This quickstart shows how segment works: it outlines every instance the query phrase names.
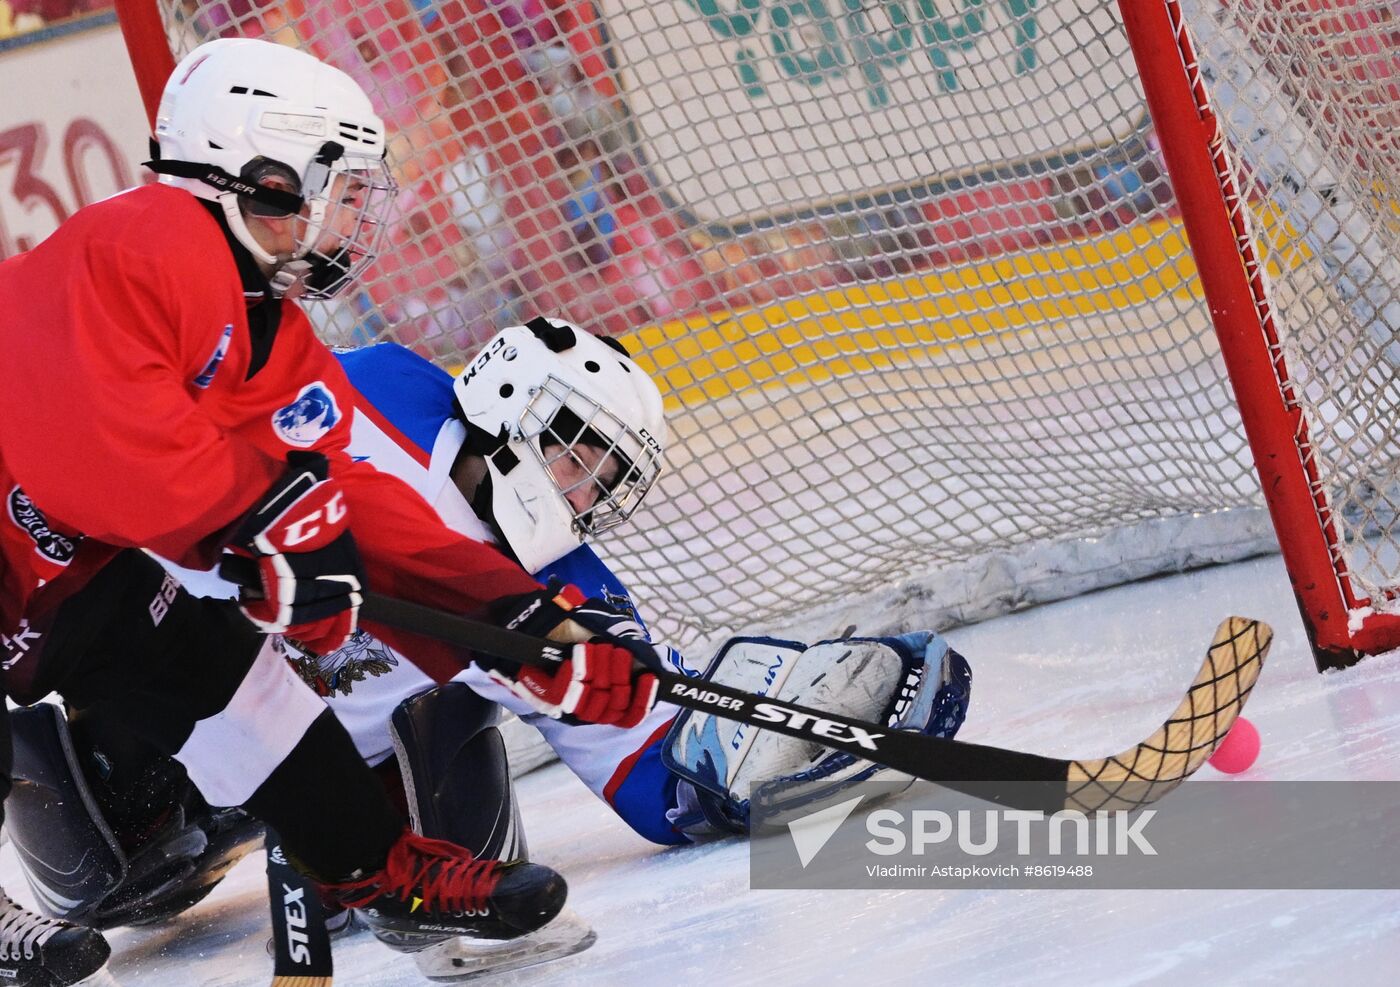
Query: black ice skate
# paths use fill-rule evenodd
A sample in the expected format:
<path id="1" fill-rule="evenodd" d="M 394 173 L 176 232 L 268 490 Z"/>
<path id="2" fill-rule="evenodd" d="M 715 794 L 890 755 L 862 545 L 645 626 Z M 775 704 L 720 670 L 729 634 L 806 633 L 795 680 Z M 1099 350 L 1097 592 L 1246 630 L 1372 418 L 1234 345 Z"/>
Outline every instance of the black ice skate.
<path id="1" fill-rule="evenodd" d="M 0 982 L 11 987 L 70 987 L 96 974 L 105 964 L 111 951 L 106 939 L 97 931 L 33 913 L 16 903 L 0 890 Z"/>
<path id="2" fill-rule="evenodd" d="M 562 909 L 568 892 L 564 879 L 549 868 L 522 861 L 479 860 L 455 844 L 423 838 L 407 830 L 391 849 L 384 868 L 370 877 L 324 886 L 331 899 L 343 906 L 356 909 L 367 925 L 377 932 L 466 935 L 500 940 L 513 939 L 547 925 Z"/>

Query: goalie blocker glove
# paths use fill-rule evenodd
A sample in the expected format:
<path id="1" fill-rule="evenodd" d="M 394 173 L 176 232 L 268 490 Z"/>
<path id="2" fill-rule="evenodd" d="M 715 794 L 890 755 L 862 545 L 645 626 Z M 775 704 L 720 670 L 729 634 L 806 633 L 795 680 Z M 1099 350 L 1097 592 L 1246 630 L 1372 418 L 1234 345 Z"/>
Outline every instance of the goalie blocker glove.
<path id="1" fill-rule="evenodd" d="M 476 661 L 492 678 L 548 717 L 623 727 L 637 726 L 655 706 L 659 685 L 653 671 L 666 667 L 656 649 L 644 639 L 641 626 L 601 601 L 586 599 L 576 587 L 551 584 L 550 588 L 534 593 L 504 598 L 492 607 L 493 616 L 505 628 L 573 646 L 568 657 L 554 669 L 525 666 L 488 656 L 479 656 Z"/>
<path id="2" fill-rule="evenodd" d="M 703 675 L 706 680 L 899 729 L 951 739 L 964 721 L 970 696 L 971 674 L 967 661 L 934 632 L 922 631 L 893 637 L 836 639 L 811 645 L 763 637 L 737 637 L 724 644 Z M 770 814 L 806 810 L 867 779 L 903 780 L 912 785 L 912 778 L 841 751 L 687 709 L 679 713 L 662 746 L 662 762 L 682 779 L 677 789 L 677 806 L 668 816 L 674 827 L 692 838 L 749 831 L 750 804 L 761 803 Z"/>
<path id="3" fill-rule="evenodd" d="M 256 568 L 256 590 L 245 589 L 240 596 L 240 606 L 247 617 L 265 633 L 283 633 L 320 655 L 342 646 L 356 630 L 362 588 L 365 582 L 363 566 L 351 532 L 343 492 L 330 476 L 327 460 L 320 453 L 294 452 L 288 454 L 289 469 L 243 521 L 229 551 L 252 561 Z M 245 587 L 254 582 L 244 571 L 248 566 L 226 558 L 223 568 L 225 576 Z"/>

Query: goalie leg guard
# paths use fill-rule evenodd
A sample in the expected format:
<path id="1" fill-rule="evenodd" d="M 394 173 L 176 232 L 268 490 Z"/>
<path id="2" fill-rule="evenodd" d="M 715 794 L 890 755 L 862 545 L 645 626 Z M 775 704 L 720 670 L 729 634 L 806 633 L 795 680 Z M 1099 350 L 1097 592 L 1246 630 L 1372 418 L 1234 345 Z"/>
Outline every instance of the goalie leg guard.
<path id="1" fill-rule="evenodd" d="M 175 762 L 92 710 L 67 717 L 59 706 L 43 704 L 14 711 L 18 783 L 10 802 L 10 829 L 22 867 L 44 912 L 101 929 L 160 920 L 183 911 L 210 893 L 231 867 L 261 839 L 262 826 L 238 809 L 210 809 Z"/>
<path id="2" fill-rule="evenodd" d="M 69 711 L 69 726 L 81 768 L 107 820 L 128 856 L 129 868 L 126 880 L 105 899 L 90 920 L 100 927 L 150 923 L 178 914 L 206 897 L 236 863 L 262 843 L 263 824 L 238 807 L 210 807 L 177 761 L 131 731 L 114 711 L 101 705 L 85 710 Z"/>
<path id="3" fill-rule="evenodd" d="M 763 637 L 731 638 L 713 659 L 703 677 L 710 681 L 903 730 L 916 730 L 932 736 L 953 737 L 963 722 L 970 697 L 971 672 L 966 660 L 933 631 L 923 631 L 885 638 L 844 638 L 811 645 Z M 691 837 L 748 832 L 751 801 L 761 797 L 767 807 L 785 811 L 813 804 L 872 777 L 913 779 L 851 755 L 697 711 L 685 710 L 676 718 L 663 749 L 663 761 L 681 780 L 673 823 Z"/>
<path id="4" fill-rule="evenodd" d="M 62 707 L 46 703 L 10 711 L 10 721 L 15 753 L 13 788 L 6 804 L 6 825 L 23 871 L 43 912 L 52 917 L 82 922 L 127 875 L 128 861 L 118 840 L 106 822 L 80 768 Z"/>
<path id="5" fill-rule="evenodd" d="M 528 859 L 528 853 L 503 742 L 499 729 L 500 708 L 461 682 L 450 682 L 402 702 L 392 715 L 390 730 L 414 830 L 429 838 L 450 840 L 470 849 L 476 856 L 498 859 Z M 419 970 L 431 980 L 460 981 L 539 964 L 586 949 L 597 939 L 591 928 L 567 908 L 548 925 L 524 936 L 497 940 L 473 937 L 375 930 L 376 937 L 398 951 L 412 953 Z"/>
<path id="6" fill-rule="evenodd" d="M 391 716 L 390 734 L 401 774 L 412 825 L 422 836 L 452 841 L 472 851 L 478 857 L 496 859 L 529 859 L 503 742 L 499 729 L 500 708 L 460 682 L 450 682 L 402 702 Z"/>

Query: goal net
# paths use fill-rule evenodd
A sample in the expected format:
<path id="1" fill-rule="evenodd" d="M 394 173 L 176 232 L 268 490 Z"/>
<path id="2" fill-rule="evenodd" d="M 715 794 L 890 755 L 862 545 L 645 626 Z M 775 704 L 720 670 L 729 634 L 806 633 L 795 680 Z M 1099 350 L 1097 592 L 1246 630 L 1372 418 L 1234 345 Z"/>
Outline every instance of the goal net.
<path id="1" fill-rule="evenodd" d="M 967 620 L 1159 571 L 1267 551 L 1276 545 L 1209 307 L 1118 3 L 1099 0 L 159 0 L 165 39 L 176 57 L 211 36 L 255 36 L 301 47 L 347 71 L 367 89 L 393 134 L 390 155 L 402 189 L 390 247 L 362 288 L 313 314 L 328 343 L 353 346 L 394 339 L 450 368 L 501 327 L 550 314 L 622 337 L 663 386 L 672 433 L 667 470 L 643 511 L 599 547 L 634 587 L 657 628 L 682 645 L 739 627 L 882 630 L 899 613 L 924 626 Z M 1325 563 L 1348 615 L 1330 614 L 1333 627 L 1385 614 L 1400 576 L 1395 540 L 1400 290 L 1397 162 L 1400 157 L 1400 17 L 1386 0 L 1132 0 L 1166 11 L 1198 92 L 1220 116 L 1233 212 L 1275 374 L 1254 382 L 1292 423 L 1296 463 L 1326 536 Z"/>

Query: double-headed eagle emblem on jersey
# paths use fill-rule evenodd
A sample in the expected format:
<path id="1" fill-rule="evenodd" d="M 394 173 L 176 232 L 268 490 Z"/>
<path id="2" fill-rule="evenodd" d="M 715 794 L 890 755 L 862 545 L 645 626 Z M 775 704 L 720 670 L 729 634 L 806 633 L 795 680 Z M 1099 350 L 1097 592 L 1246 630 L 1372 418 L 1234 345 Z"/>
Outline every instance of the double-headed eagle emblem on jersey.
<path id="1" fill-rule="evenodd" d="M 356 682 L 386 674 L 398 665 L 398 660 L 385 646 L 363 629 L 356 631 L 346 645 L 326 655 L 317 655 L 304 650 L 291 640 L 285 640 L 286 656 L 299 676 L 319 695 L 325 697 L 350 694 Z"/>

